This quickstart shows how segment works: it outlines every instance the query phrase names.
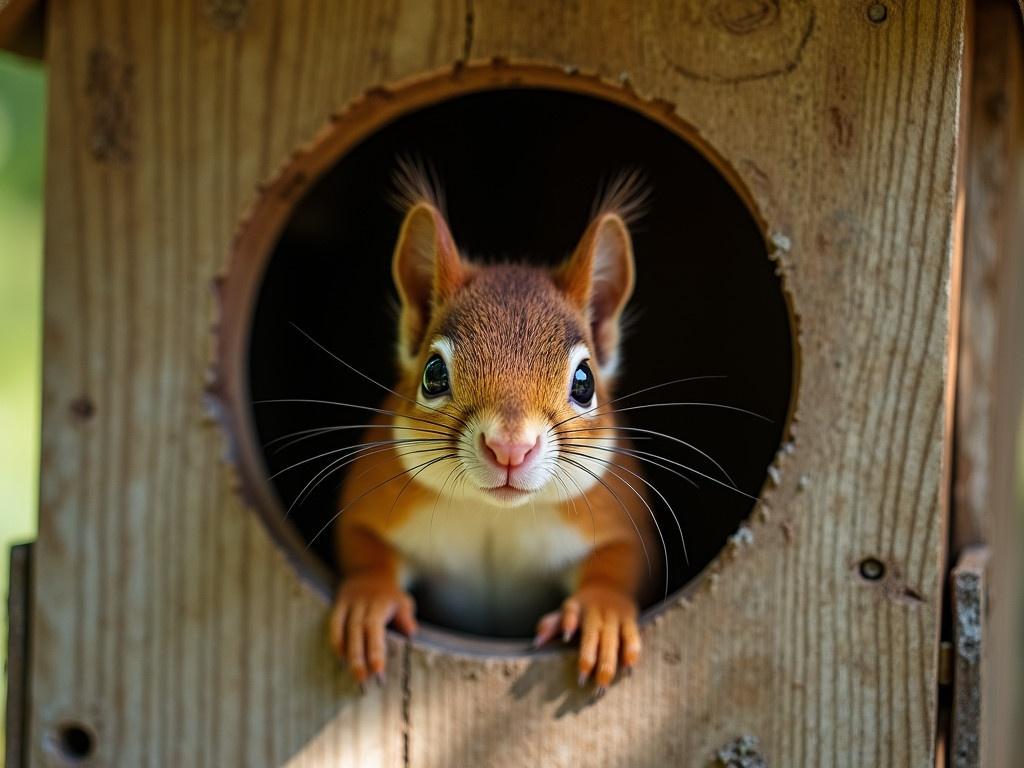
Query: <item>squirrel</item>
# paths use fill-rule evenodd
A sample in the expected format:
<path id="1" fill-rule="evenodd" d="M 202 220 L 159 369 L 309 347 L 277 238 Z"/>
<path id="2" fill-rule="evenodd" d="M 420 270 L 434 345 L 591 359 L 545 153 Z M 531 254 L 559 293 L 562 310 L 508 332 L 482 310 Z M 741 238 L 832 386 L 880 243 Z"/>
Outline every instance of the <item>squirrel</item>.
<path id="1" fill-rule="evenodd" d="M 392 258 L 392 274 L 400 302 L 397 381 L 380 409 L 378 432 L 364 444 L 377 446 L 352 464 L 341 491 L 335 546 L 342 575 L 328 623 L 330 644 L 361 685 L 384 674 L 386 626 L 411 636 L 418 630 L 412 589 L 447 626 L 469 631 L 506 634 L 535 626 L 534 646 L 579 635 L 578 671 L 581 688 L 592 678 L 600 695 L 620 671 L 633 668 L 642 653 L 637 611 L 654 578 L 648 548 L 653 513 L 642 490 L 640 468 L 617 430 L 615 414 L 607 411 L 619 356 L 620 319 L 634 287 L 634 257 L 628 222 L 636 207 L 636 176 L 612 184 L 570 257 L 555 268 L 515 263 L 485 264 L 468 260 L 456 247 L 437 192 L 422 178 L 408 178 L 403 191 L 405 213 Z"/>

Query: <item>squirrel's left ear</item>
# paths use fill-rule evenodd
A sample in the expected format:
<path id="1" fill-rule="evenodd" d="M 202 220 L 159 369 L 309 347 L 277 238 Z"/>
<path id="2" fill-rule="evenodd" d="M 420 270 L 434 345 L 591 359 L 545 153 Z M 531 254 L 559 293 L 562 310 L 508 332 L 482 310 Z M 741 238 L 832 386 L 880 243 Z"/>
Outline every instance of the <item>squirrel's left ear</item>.
<path id="1" fill-rule="evenodd" d="M 406 214 L 394 252 L 392 268 L 394 281 L 401 301 L 400 344 L 400 357 L 403 363 L 411 361 L 418 353 L 433 315 L 445 305 L 468 277 L 469 268 L 461 259 L 443 216 L 436 206 L 420 201 Z"/>
<path id="2" fill-rule="evenodd" d="M 634 285 L 634 264 L 631 237 L 623 218 L 615 213 L 605 213 L 598 216 L 588 227 L 572 256 L 555 271 L 556 282 L 571 301 L 584 312 L 590 324 L 599 368 L 606 375 L 613 375 L 617 361 L 621 314 L 632 293 Z"/>

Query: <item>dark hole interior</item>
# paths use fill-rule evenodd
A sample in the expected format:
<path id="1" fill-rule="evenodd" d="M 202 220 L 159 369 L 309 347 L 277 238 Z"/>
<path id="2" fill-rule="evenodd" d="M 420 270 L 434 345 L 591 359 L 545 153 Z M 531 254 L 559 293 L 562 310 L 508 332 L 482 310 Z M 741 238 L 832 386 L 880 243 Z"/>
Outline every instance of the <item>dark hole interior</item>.
<path id="1" fill-rule="evenodd" d="M 724 409 L 695 406 L 660 407 L 630 412 L 627 424 L 675 435 L 715 457 L 744 492 L 756 496 L 783 435 L 791 392 L 793 353 L 790 324 L 782 288 L 756 222 L 735 190 L 701 153 L 673 132 L 630 109 L 582 94 L 526 88 L 483 92 L 457 97 L 403 116 L 364 140 L 321 177 L 298 204 L 273 252 L 258 297 L 249 347 L 252 399 L 309 398 L 378 405 L 383 393 L 333 360 L 291 327 L 292 321 L 347 362 L 388 385 L 394 372 L 395 312 L 389 264 L 401 217 L 389 202 L 397 157 L 417 157 L 432 166 L 443 183 L 452 232 L 461 249 L 472 257 L 525 259 L 552 264 L 567 256 L 585 228 L 598 188 L 623 168 L 639 168 L 651 189 L 648 210 L 633 228 L 637 273 L 617 395 L 686 376 L 717 375 L 723 378 L 673 385 L 638 396 L 631 404 L 673 401 L 724 403 L 763 414 L 770 423 Z M 671 591 L 679 589 L 708 564 L 751 511 L 753 502 L 722 484 L 694 475 L 698 490 L 666 471 L 649 468 L 646 475 L 673 505 L 685 538 L 688 562 L 665 504 L 656 507 L 669 549 Z M 366 422 L 366 412 L 311 404 L 262 404 L 252 406 L 260 444 L 299 430 Z M 289 517 L 308 543 L 337 511 L 341 473 L 324 481 Z M 359 441 L 358 430 L 305 440 L 279 451 L 285 440 L 263 450 L 270 474 L 306 458 Z M 272 480 L 284 511 L 306 484 L 332 456 L 298 466 Z M 641 445 L 721 480 L 722 476 L 704 458 L 672 442 L 657 438 Z M 333 567 L 333 534 L 329 529 L 314 540 L 311 548 Z"/>

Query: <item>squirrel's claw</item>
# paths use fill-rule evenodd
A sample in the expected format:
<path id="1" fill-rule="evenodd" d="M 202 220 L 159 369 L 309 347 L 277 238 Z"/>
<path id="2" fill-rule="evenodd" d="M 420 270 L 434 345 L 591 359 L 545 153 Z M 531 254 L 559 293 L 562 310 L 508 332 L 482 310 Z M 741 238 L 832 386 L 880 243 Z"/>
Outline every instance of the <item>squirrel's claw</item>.
<path id="1" fill-rule="evenodd" d="M 417 626 L 415 619 L 415 606 L 411 597 L 385 580 L 357 578 L 342 584 L 329 620 L 329 633 L 331 645 L 337 655 L 345 660 L 361 691 L 365 693 L 371 678 L 381 687 L 385 681 L 384 673 L 386 661 L 386 626 L 393 621 L 399 630 L 408 635 L 415 633 Z"/>
<path id="2" fill-rule="evenodd" d="M 627 597 L 601 589 L 591 588 L 567 599 L 559 610 L 544 615 L 538 622 L 533 647 L 538 648 L 549 642 L 561 631 L 563 641 L 568 642 L 579 629 L 581 635 L 578 664 L 578 685 L 582 688 L 586 687 L 592 676 L 596 685 L 595 697 L 600 698 L 611 684 L 619 670 L 629 674 L 639 658 L 641 647 L 635 604 Z"/>
<path id="3" fill-rule="evenodd" d="M 540 619 L 537 625 L 536 634 L 533 641 L 533 647 L 538 648 L 551 641 L 560 629 L 562 622 L 561 611 L 554 611 L 547 614 Z"/>

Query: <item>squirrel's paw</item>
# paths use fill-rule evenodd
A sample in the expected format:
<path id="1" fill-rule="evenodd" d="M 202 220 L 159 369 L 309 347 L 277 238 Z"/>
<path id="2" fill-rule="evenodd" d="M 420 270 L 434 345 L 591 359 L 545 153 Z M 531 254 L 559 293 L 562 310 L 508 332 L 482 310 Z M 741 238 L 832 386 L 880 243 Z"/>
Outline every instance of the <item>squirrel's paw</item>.
<path id="1" fill-rule="evenodd" d="M 338 591 L 329 621 L 329 637 L 331 646 L 339 657 L 347 662 L 352 673 L 362 689 L 368 679 L 372 676 L 382 683 L 386 659 L 385 628 L 392 620 L 397 629 L 407 635 L 413 635 L 417 629 L 414 600 L 389 579 L 372 576 L 354 576 L 344 580 Z"/>
<path id="2" fill-rule="evenodd" d="M 561 631 L 563 641 L 567 642 L 580 630 L 580 646 L 578 664 L 580 687 L 584 686 L 593 672 L 597 695 L 602 695 L 614 678 L 620 665 L 627 670 L 634 666 L 640 656 L 641 642 L 637 622 L 637 605 L 631 597 L 618 591 L 601 586 L 584 586 L 575 594 L 566 600 L 560 609 L 544 616 L 538 623 L 534 646 L 538 647 L 549 641 Z"/>

